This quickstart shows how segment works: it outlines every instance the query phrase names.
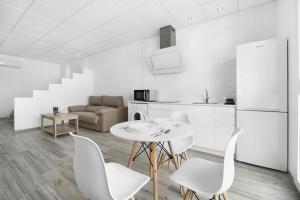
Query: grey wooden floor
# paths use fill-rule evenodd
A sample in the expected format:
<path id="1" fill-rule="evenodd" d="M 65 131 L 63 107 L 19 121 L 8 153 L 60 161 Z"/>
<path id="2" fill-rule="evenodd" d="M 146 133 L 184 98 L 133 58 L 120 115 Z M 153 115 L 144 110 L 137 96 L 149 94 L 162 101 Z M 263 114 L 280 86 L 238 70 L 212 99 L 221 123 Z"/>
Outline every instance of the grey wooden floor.
<path id="1" fill-rule="evenodd" d="M 4 120 L 0 120 L 0 200 L 15 200 L 19 199 L 26 200 L 60 199 L 71 200 L 77 200 L 84 199 L 78 191 L 75 183 L 72 168 L 73 142 L 71 136 L 62 136 L 55 140 L 49 134 L 43 134 L 38 130 L 30 130 L 15 133 L 11 124 Z M 237 163 L 236 168 L 236 175 L 234 183 L 228 194 L 230 200 L 252 200 L 261 199 L 266 200 L 270 199 L 275 200 L 299 200 L 300 197 L 290 179 L 288 174 L 248 165 L 241 163 Z M 126 165 L 131 147 L 129 142 L 118 139 L 108 133 L 104 134 L 84 129 L 80 129 L 79 135 L 87 136 L 97 142 L 101 149 L 107 162 L 113 161 Z M 167 178 L 174 169 L 170 169 L 166 166 L 163 166 L 159 173 L 159 193 L 160 199 L 178 200 L 182 198 L 179 193 L 179 188 Z M 133 169 L 146 174 L 149 172 L 147 162 L 145 158 L 141 158 L 134 163 Z M 148 184 L 144 189 L 137 194 L 136 200 L 151 199 L 151 184 Z M 190 151 L 190 157 L 200 157 L 212 160 L 220 161 L 220 158 L 209 155 Z"/>

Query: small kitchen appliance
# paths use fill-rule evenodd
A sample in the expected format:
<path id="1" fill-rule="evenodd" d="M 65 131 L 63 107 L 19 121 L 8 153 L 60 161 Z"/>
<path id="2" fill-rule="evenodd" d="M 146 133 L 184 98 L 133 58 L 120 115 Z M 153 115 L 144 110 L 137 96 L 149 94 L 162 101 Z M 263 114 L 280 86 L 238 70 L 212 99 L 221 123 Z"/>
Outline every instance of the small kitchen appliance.
<path id="1" fill-rule="evenodd" d="M 143 89 L 145 90 L 134 90 L 134 100 L 137 101 L 146 101 L 148 102 L 157 101 L 157 92 L 158 94 L 157 90 Z"/>

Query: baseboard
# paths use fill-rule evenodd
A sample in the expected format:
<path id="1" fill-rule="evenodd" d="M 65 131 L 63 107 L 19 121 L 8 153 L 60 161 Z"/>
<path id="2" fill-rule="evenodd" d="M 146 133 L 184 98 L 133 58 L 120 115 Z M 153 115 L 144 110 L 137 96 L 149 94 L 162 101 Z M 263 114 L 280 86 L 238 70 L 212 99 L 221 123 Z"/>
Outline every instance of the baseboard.
<path id="1" fill-rule="evenodd" d="M 288 173 L 290 177 L 290 178 L 294 184 L 300 194 L 300 184 L 297 179 L 298 178 L 295 179 L 289 170 Z"/>
<path id="2" fill-rule="evenodd" d="M 222 157 L 224 157 L 224 152 L 216 150 L 209 149 L 200 147 L 193 145 L 195 146 L 192 146 L 191 150 L 197 151 L 205 153 L 214 155 Z"/>
<path id="3" fill-rule="evenodd" d="M 300 193 L 300 183 L 297 181 L 298 180 L 293 178 L 294 183 L 299 193 Z"/>
<path id="4" fill-rule="evenodd" d="M 14 130 L 16 132 L 28 131 L 33 130 L 37 130 L 42 128 L 40 127 L 36 127 L 32 128 L 22 129 Z"/>

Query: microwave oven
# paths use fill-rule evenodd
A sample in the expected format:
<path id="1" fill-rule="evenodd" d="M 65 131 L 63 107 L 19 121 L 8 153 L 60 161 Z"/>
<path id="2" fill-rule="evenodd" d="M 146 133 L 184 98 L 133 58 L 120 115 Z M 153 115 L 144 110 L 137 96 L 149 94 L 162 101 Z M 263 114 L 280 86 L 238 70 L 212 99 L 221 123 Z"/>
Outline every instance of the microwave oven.
<path id="1" fill-rule="evenodd" d="M 157 101 L 157 90 L 153 90 L 147 89 L 145 90 L 134 90 L 134 100 L 137 101 Z"/>

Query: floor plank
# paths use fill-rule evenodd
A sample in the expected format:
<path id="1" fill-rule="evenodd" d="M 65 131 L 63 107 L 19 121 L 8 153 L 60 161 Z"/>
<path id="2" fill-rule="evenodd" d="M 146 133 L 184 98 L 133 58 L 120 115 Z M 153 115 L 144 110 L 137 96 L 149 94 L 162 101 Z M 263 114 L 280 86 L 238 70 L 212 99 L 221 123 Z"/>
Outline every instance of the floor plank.
<path id="1" fill-rule="evenodd" d="M 74 177 L 72 163 L 73 152 L 74 150 L 72 138 L 68 135 L 59 137 L 55 140 L 50 134 L 43 134 L 37 129 L 18 132 L 14 132 L 12 124 L 4 120 L 0 120 L 0 200 L 13 200 L 17 199 L 28 200 L 84 200 L 77 188 Z M 230 200 L 299 200 L 300 196 L 287 173 L 272 170 L 236 162 L 236 177 L 233 185 L 228 192 L 228 196 Z M 116 162 L 126 165 L 128 160 L 131 148 L 131 142 L 122 140 L 115 137 L 108 133 L 100 133 L 85 129 L 80 129 L 79 134 L 92 139 L 98 144 L 105 158 L 106 162 Z M 182 200 L 178 186 L 170 181 L 168 177 L 174 170 L 174 166 L 169 169 L 166 164 L 159 170 L 159 198 L 165 200 Z M 149 172 L 147 160 L 144 155 L 133 163 L 133 169 L 145 174 Z M 151 200 L 152 194 L 152 186 L 149 182 L 136 196 L 136 200 Z M 199 157 L 215 161 L 221 162 L 222 158 L 199 152 L 189 151 L 189 157 Z M 208 197 L 201 197 L 201 199 L 208 199 Z"/>

